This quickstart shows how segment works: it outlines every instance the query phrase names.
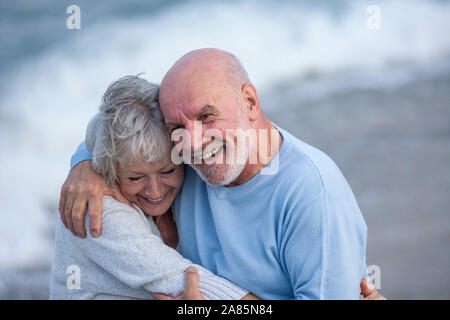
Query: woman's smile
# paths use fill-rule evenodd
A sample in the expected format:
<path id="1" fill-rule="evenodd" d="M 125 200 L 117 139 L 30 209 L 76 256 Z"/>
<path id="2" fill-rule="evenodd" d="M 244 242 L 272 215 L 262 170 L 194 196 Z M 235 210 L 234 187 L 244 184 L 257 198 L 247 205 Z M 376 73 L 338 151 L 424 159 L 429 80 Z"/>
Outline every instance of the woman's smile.
<path id="1" fill-rule="evenodd" d="M 164 202 L 167 197 L 168 194 L 170 190 L 169 190 L 166 192 L 160 197 L 156 199 L 142 195 L 138 195 L 141 200 L 150 205 L 159 205 Z"/>

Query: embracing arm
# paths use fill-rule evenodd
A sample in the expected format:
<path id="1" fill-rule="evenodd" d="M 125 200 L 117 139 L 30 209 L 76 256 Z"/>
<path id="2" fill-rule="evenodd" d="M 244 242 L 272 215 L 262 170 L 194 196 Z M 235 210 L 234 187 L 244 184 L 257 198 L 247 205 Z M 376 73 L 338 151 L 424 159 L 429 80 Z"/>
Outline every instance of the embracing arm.
<path id="1" fill-rule="evenodd" d="M 92 160 L 93 158 L 92 154 L 87 150 L 87 146 L 84 140 L 78 147 L 75 153 L 73 154 L 71 158 L 70 165 L 71 169 L 73 168 L 81 162 L 87 160 Z"/>
<path id="2" fill-rule="evenodd" d="M 59 209 L 61 219 L 66 228 L 70 230 L 75 235 L 82 238 L 86 237 L 85 218 L 88 208 L 89 210 L 91 235 L 95 237 L 99 236 L 101 232 L 102 208 L 103 195 L 111 195 L 118 201 L 129 204 L 128 200 L 124 197 L 117 186 L 108 187 L 101 176 L 92 169 L 92 156 L 86 148 L 84 141 L 79 147 L 71 159 L 71 170 L 61 189 Z"/>
<path id="3" fill-rule="evenodd" d="M 96 263 L 119 280 L 134 288 L 142 288 L 149 292 L 159 292 L 173 296 L 179 295 L 184 291 L 185 275 L 184 271 L 190 266 L 194 266 L 192 262 L 184 258 L 175 250 L 165 245 L 159 237 L 153 233 L 144 215 L 128 205 L 122 204 L 109 197 L 104 197 L 104 211 L 102 220 L 103 226 L 102 237 L 94 238 L 89 236 L 84 239 L 76 238 L 76 243 L 89 259 Z M 223 278 L 216 276 L 199 265 L 195 265 L 200 275 L 199 288 L 201 294 L 208 299 L 240 299 L 249 292 Z M 86 224 L 90 223 L 87 218 Z"/>

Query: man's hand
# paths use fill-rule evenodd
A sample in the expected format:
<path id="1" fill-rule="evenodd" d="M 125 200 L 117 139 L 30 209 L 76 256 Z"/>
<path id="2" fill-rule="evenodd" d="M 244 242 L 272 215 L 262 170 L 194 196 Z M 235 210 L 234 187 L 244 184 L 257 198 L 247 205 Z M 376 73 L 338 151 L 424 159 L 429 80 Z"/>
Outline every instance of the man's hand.
<path id="1" fill-rule="evenodd" d="M 199 276 L 198 272 L 196 268 L 191 266 L 186 269 L 185 272 L 186 285 L 183 294 L 175 298 L 165 294 L 159 293 L 152 293 L 154 299 L 157 300 L 206 300 L 201 294 L 199 290 Z"/>
<path id="2" fill-rule="evenodd" d="M 360 291 L 363 296 L 360 300 L 386 300 L 386 298 L 380 295 L 372 284 L 367 282 L 364 278 L 361 282 L 360 287 Z"/>
<path id="3" fill-rule="evenodd" d="M 83 238 L 86 237 L 85 220 L 86 212 L 89 208 L 90 226 L 90 232 L 93 237 L 98 237 L 101 232 L 102 202 L 104 194 L 113 196 L 117 200 L 129 204 L 129 202 L 122 194 L 117 186 L 112 188 L 108 187 L 101 176 L 94 171 L 92 167 L 92 161 L 87 160 L 79 163 L 71 170 L 61 189 L 59 208 L 61 219 L 67 229 L 68 229 L 75 235 Z"/>

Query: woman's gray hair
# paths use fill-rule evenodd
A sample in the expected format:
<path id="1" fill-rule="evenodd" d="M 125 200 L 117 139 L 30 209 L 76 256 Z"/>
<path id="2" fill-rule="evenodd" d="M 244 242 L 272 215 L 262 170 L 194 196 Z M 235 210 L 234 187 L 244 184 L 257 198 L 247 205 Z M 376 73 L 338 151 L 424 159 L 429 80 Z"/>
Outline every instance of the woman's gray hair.
<path id="1" fill-rule="evenodd" d="M 86 146 L 93 156 L 93 168 L 104 177 L 108 185 L 118 181 L 117 170 L 117 165 L 126 166 L 138 161 L 145 163 L 158 162 L 164 162 L 170 159 L 170 151 L 172 144 L 159 105 L 159 86 L 148 82 L 138 76 L 124 76 L 110 85 L 103 96 L 99 112 L 89 122 L 86 134 Z"/>

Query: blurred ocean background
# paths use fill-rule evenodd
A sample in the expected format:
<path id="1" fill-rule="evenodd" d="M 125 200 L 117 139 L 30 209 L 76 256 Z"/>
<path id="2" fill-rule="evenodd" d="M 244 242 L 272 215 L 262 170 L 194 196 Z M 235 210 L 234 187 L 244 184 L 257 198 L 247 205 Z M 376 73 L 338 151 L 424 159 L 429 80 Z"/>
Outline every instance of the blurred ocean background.
<path id="1" fill-rule="evenodd" d="M 102 95 L 109 83 L 124 75 L 143 72 L 146 79 L 159 83 L 166 71 L 181 55 L 195 48 L 216 47 L 232 52 L 240 58 L 259 91 L 264 110 L 274 122 L 330 155 L 340 167 L 353 189 L 369 228 L 367 255 L 367 264 L 379 266 L 381 271 L 381 293 L 391 299 L 450 299 L 450 67 L 450 1 L 416 0 L 368 1 L 326 0 L 164 1 L 160 0 L 136 1 L 0 0 L 0 299 L 47 299 L 53 243 L 53 231 L 61 186 L 68 172 L 70 156 L 83 139 L 88 120 L 96 112 Z M 68 30 L 66 8 L 73 3 L 81 8 L 81 30 Z M 381 30 L 368 29 L 368 5 L 378 5 L 381 16 Z"/>

